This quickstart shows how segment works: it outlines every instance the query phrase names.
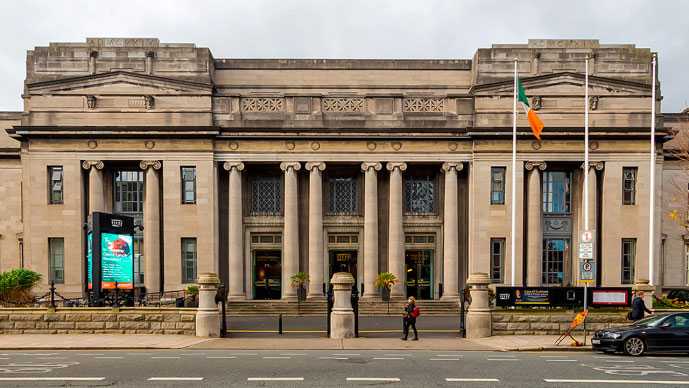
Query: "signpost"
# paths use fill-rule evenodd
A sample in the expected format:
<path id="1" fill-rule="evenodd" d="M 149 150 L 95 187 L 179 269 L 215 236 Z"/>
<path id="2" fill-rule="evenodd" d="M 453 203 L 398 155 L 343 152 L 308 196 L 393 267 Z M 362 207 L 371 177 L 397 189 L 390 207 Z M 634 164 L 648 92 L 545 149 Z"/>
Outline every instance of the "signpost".
<path id="1" fill-rule="evenodd" d="M 595 278 L 595 263 L 593 259 L 593 233 L 586 229 L 582 234 L 582 240 L 579 247 L 579 259 L 580 265 L 579 280 L 584 283 L 584 313 L 583 317 L 584 333 L 584 344 L 586 344 L 586 318 L 588 311 L 588 287 L 589 283 L 592 283 Z M 585 167 L 588 169 L 588 162 Z"/>

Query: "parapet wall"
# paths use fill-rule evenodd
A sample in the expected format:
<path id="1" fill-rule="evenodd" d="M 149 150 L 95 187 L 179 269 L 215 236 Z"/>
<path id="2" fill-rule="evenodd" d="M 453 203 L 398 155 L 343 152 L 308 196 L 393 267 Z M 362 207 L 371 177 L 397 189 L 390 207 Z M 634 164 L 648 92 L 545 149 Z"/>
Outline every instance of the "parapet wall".
<path id="1" fill-rule="evenodd" d="M 569 311 L 493 311 L 492 316 L 492 335 L 559 335 L 567 330 L 577 312 Z M 617 312 L 591 312 L 587 319 L 586 325 L 587 331 L 593 331 L 616 326 L 622 326 L 630 323 L 626 319 L 627 310 Z M 576 331 L 583 331 L 583 326 L 579 326 Z"/>

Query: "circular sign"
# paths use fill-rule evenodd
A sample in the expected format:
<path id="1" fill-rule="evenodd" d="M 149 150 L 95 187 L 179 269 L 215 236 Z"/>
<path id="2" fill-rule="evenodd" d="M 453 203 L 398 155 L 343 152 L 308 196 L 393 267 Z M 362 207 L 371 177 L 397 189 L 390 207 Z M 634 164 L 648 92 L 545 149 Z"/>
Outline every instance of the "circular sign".
<path id="1" fill-rule="evenodd" d="M 592 264 L 589 262 L 584 262 L 583 265 L 583 270 L 587 272 L 590 272 L 592 269 Z"/>
<path id="2" fill-rule="evenodd" d="M 583 242 L 591 242 L 593 237 L 592 232 L 590 231 L 585 231 L 584 233 L 583 231 L 582 238 Z"/>

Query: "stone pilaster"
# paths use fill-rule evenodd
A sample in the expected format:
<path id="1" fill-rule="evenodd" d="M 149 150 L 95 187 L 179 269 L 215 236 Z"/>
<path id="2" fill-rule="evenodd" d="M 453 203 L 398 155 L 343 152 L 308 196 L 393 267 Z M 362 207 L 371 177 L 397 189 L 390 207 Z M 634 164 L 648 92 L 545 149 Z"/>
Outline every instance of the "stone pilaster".
<path id="1" fill-rule="evenodd" d="M 405 297 L 406 274 L 404 266 L 405 262 L 403 219 L 403 195 L 402 172 L 407 169 L 407 164 L 403 162 L 390 162 L 385 166 L 390 173 L 389 200 L 389 224 L 388 247 L 388 271 L 393 274 L 398 278 L 398 282 L 391 290 L 391 296 L 396 297 Z"/>
<path id="2" fill-rule="evenodd" d="M 527 258 L 527 286 L 541 286 L 542 262 L 543 230 L 542 221 L 542 200 L 541 196 L 542 180 L 542 172 L 546 167 L 546 162 L 541 162 L 527 161 L 524 168 L 529 171 L 528 182 L 528 188 L 527 221 L 528 225 Z"/>
<path id="3" fill-rule="evenodd" d="M 444 201 L 443 224 L 443 292 L 442 299 L 449 300 L 458 300 L 459 296 L 459 283 L 458 279 L 459 263 L 458 228 L 458 180 L 457 173 L 463 169 L 463 164 L 460 162 L 447 162 L 442 164 L 442 169 L 445 174 Z"/>
<path id="4" fill-rule="evenodd" d="M 382 169 L 382 164 L 378 162 L 365 162 L 361 164 L 361 168 L 365 175 L 364 218 L 364 291 L 363 298 L 370 298 L 379 296 L 378 289 L 375 288 L 375 281 L 378 274 L 378 203 L 377 172 Z"/>
<path id="5" fill-rule="evenodd" d="M 140 162 L 140 168 L 145 171 L 144 212 L 144 257 L 145 263 L 144 282 L 147 292 L 152 293 L 162 292 L 161 278 L 160 276 L 161 268 L 160 224 L 160 179 L 158 171 L 163 167 L 161 161 L 155 160 L 145 160 Z"/>
<path id="6" fill-rule="evenodd" d="M 284 174 L 285 187 L 284 192 L 284 220 L 283 243 L 282 284 L 282 295 L 283 299 L 297 298 L 296 289 L 290 286 L 290 278 L 299 271 L 299 243 L 298 220 L 298 189 L 297 172 L 301 167 L 300 162 L 283 162 L 279 165 Z"/>
<path id="7" fill-rule="evenodd" d="M 225 162 L 222 167 L 229 172 L 229 206 L 228 237 L 229 247 L 228 251 L 229 255 L 229 271 L 228 299 L 245 299 L 246 295 L 244 289 L 244 254 L 243 234 L 242 193 L 242 173 L 245 165 L 241 162 Z"/>
<path id="8" fill-rule="evenodd" d="M 88 210 L 89 214 L 96 212 L 101 212 L 105 211 L 104 177 L 103 176 L 104 162 L 100 160 L 87 160 L 82 162 L 82 168 L 89 171 L 89 184 L 88 189 L 89 197 Z"/>
<path id="9" fill-rule="evenodd" d="M 308 298 L 323 298 L 324 268 L 324 248 L 323 215 L 322 178 L 322 172 L 326 168 L 326 164 L 322 162 L 310 162 L 306 164 L 306 168 L 309 172 L 309 235 L 308 239 L 309 243 L 309 254 L 308 261 L 309 271 Z"/>

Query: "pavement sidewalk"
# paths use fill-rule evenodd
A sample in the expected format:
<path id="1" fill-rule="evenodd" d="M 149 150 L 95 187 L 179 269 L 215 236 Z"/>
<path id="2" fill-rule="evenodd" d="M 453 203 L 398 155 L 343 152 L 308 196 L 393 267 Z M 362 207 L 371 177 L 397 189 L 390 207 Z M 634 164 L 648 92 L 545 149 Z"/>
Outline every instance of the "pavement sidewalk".
<path id="1" fill-rule="evenodd" d="M 20 335 L 0 335 L 0 350 L 107 350 L 130 349 L 181 349 L 188 348 L 221 350 L 226 349 L 237 350 L 410 350 L 499 351 L 544 351 L 591 350 L 591 346 L 575 347 L 570 345 L 571 341 L 565 341 L 560 345 L 553 345 L 557 336 L 497 336 L 471 340 L 454 337 L 440 338 L 423 338 L 419 341 L 402 341 L 396 338 L 356 338 L 340 340 L 325 338 L 203 338 L 180 335 L 134 335 L 78 334 L 53 335 L 45 334 L 22 334 Z"/>

